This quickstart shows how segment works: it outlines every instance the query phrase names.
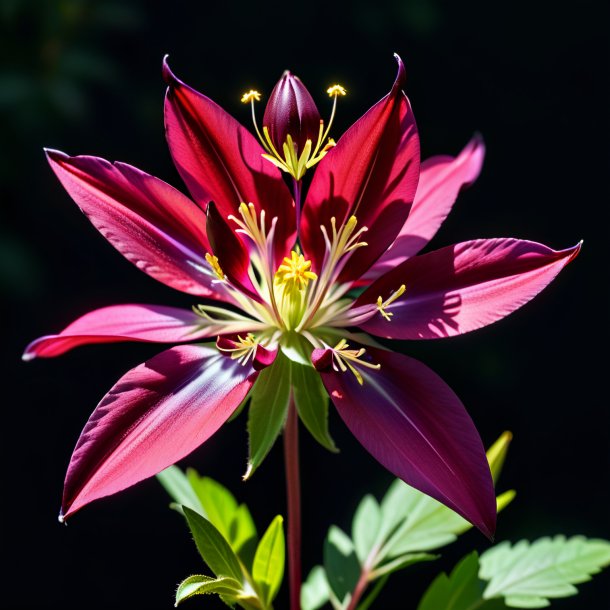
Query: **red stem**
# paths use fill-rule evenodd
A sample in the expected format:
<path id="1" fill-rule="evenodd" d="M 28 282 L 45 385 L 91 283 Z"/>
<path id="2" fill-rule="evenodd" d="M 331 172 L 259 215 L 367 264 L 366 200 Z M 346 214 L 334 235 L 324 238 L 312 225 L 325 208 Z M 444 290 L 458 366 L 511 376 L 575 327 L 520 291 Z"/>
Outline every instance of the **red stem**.
<path id="1" fill-rule="evenodd" d="M 368 585 L 369 571 L 368 567 L 363 567 L 359 579 L 353 592 L 352 597 L 348 606 L 346 610 L 355 610 L 362 596 Z"/>
<path id="2" fill-rule="evenodd" d="M 288 563 L 290 598 L 290 610 L 300 610 L 301 572 L 301 496 L 299 466 L 298 415 L 294 401 L 291 397 L 284 433 L 284 451 L 287 497 L 287 533 Z"/>

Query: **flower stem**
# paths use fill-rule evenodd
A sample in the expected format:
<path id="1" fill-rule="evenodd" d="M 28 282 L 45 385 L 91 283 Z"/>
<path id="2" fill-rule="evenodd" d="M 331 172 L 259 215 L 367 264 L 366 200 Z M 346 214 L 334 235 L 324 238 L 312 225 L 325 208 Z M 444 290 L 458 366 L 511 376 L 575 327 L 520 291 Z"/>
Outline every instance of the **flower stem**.
<path id="1" fill-rule="evenodd" d="M 301 197 L 302 193 L 301 191 L 302 181 L 300 180 L 293 179 L 293 194 L 295 205 L 295 209 L 297 232 L 300 226 L 301 206 Z"/>
<path id="2" fill-rule="evenodd" d="M 288 563 L 290 598 L 290 610 L 300 610 L 301 570 L 301 514 L 299 460 L 298 425 L 298 416 L 294 399 L 291 397 L 284 434 L 284 455 L 287 493 L 287 533 Z"/>

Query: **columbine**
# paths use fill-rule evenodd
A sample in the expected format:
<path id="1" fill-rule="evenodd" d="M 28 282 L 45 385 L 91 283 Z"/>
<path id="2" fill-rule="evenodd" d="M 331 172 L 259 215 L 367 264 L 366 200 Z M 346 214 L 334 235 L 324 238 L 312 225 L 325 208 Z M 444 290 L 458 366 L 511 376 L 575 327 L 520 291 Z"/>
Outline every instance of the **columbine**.
<path id="1" fill-rule="evenodd" d="M 105 307 L 82 316 L 60 333 L 38 339 L 27 348 L 24 358 L 56 356 L 82 344 L 130 341 L 185 343 L 217 336 L 216 343 L 174 346 L 125 374 L 101 401 L 83 430 L 67 471 L 61 514 L 63 519 L 93 500 L 120 491 L 178 461 L 204 442 L 232 415 L 248 395 L 266 390 L 254 381 L 280 365 L 291 377 L 291 395 L 306 426 L 324 443 L 326 402 L 320 400 L 313 413 L 304 407 L 320 388 L 325 389 L 347 426 L 367 450 L 394 475 L 449 506 L 490 536 L 495 528 L 495 496 L 482 442 L 467 412 L 453 391 L 421 362 L 379 346 L 370 335 L 393 339 L 433 339 L 466 333 L 503 318 L 538 294 L 579 251 L 579 245 L 559 252 L 537 243 L 509 238 L 473 240 L 415 256 L 428 243 L 448 213 L 459 191 L 478 177 L 485 149 L 476 136 L 457 157 L 437 156 L 420 163 L 418 134 L 410 105 L 403 91 L 406 70 L 398 57 L 398 74 L 390 92 L 369 110 L 335 143 L 329 136 L 337 100 L 346 90 L 337 84 L 327 91 L 333 99 L 331 119 L 325 126 L 309 92 L 297 78 L 286 72 L 272 93 L 260 129 L 254 107 L 261 94 L 251 90 L 242 99 L 251 104 L 258 139 L 212 101 L 177 79 L 164 62 L 166 134 L 173 159 L 191 194 L 192 200 L 162 181 L 128 165 L 89 156 L 70 157 L 58 151 L 47 150 L 48 160 L 60 181 L 92 223 L 120 253 L 154 279 L 207 301 L 195 304 L 192 311 L 163 306 L 134 304 Z M 302 201 L 303 176 L 316 165 L 311 182 Z M 288 405 L 272 417 L 280 433 Z"/>

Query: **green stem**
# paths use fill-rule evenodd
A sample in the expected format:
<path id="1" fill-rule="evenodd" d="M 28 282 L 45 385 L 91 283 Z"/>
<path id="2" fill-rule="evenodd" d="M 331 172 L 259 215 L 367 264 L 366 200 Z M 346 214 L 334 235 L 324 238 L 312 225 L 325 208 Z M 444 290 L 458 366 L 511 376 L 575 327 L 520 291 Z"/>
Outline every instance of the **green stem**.
<path id="1" fill-rule="evenodd" d="M 288 558 L 288 569 L 290 596 L 290 610 L 300 610 L 301 572 L 301 513 L 299 460 L 298 417 L 296 406 L 293 398 L 291 398 L 284 433 L 284 451 L 287 497 L 287 536 Z"/>

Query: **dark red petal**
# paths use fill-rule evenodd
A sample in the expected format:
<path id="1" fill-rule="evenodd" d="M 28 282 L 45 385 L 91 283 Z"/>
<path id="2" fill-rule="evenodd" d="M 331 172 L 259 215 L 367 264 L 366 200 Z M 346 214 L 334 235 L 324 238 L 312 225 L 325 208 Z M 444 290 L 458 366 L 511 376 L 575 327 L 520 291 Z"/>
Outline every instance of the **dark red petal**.
<path id="1" fill-rule="evenodd" d="M 318 140 L 320 125 L 320 115 L 311 95 L 300 79 L 286 70 L 275 86 L 267 103 L 263 119 L 263 127 L 268 127 L 272 142 L 280 154 L 289 133 L 297 146 L 297 150 L 302 151 L 307 139 L 311 140 L 314 148 Z"/>
<path id="2" fill-rule="evenodd" d="M 360 325 L 366 331 L 379 336 L 397 339 L 429 339 L 458 335 L 480 328 L 503 318 L 528 302 L 550 283 L 567 263 L 574 259 L 582 245 L 557 252 L 540 243 L 506 238 L 464 242 L 409 259 L 375 281 L 355 302 L 354 307 L 375 303 L 380 295 L 384 300 L 404 283 L 407 291 L 386 309 L 394 315 L 389 322 L 377 313 Z"/>
<path id="3" fill-rule="evenodd" d="M 190 341 L 210 336 L 210 331 L 202 326 L 202 318 L 190 310 L 155 305 L 127 304 L 106 307 L 89 312 L 76 320 L 58 334 L 41 337 L 28 345 L 23 356 L 24 361 L 38 357 L 45 358 L 59 356 L 80 345 L 129 341 L 171 343 Z"/>
<path id="4" fill-rule="evenodd" d="M 399 354 L 374 348 L 366 348 L 371 360 L 382 367 L 378 371 L 360 368 L 364 381 L 362 387 L 349 371 L 343 373 L 328 369 L 320 372 L 324 384 L 341 417 L 357 439 L 384 467 L 408 484 L 442 502 L 479 528 L 488 538 L 494 535 L 496 520 L 496 503 L 492 479 L 482 442 L 472 421 L 459 399 L 440 377 L 420 362 Z"/>
<path id="5" fill-rule="evenodd" d="M 220 266 L 232 285 L 236 287 L 249 297 L 259 302 L 264 302 L 254 286 L 249 276 L 250 262 L 250 256 L 248 251 L 241 240 L 235 232 L 221 216 L 214 202 L 209 202 L 206 213 L 207 219 L 206 228 L 212 251 L 217 257 Z"/>
<path id="6" fill-rule="evenodd" d="M 266 210 L 268 227 L 273 217 L 277 217 L 276 238 L 276 255 L 280 261 L 294 244 L 296 232 L 294 203 L 279 170 L 260 156 L 265 152 L 252 134 L 209 98 L 191 88 L 175 77 L 164 59 L 163 74 L 168 86 L 165 104 L 165 118 L 166 134 L 171 153 L 177 168 L 195 200 L 204 210 L 210 201 L 214 201 L 223 217 L 233 214 L 237 215 L 239 203 L 254 203 L 257 211 Z"/>
<path id="7" fill-rule="evenodd" d="M 200 346 L 188 345 L 169 349 L 127 373 L 111 390 L 93 412 L 82 433 L 72 456 L 66 477 L 62 505 L 62 518 L 68 517 L 92 501 L 115 493 L 159 472 L 187 455 L 215 433 L 245 398 L 257 375 L 252 366 L 244 366 L 222 355 L 215 349 Z"/>
<path id="8" fill-rule="evenodd" d="M 338 226 L 351 215 L 357 216 L 358 227 L 367 226 L 369 230 L 362 239 L 369 245 L 355 250 L 340 277 L 340 281 L 351 281 L 358 278 L 382 255 L 396 238 L 408 215 L 416 193 L 420 165 L 418 133 L 410 105 L 402 90 L 405 78 L 404 65 L 398 56 L 398 75 L 391 91 L 352 126 L 320 163 L 316 171 L 303 208 L 300 236 L 305 254 L 312 260 L 315 271 L 319 272 L 324 256 L 324 241 L 320 225 L 330 228 L 330 217 L 336 217 Z"/>
<path id="9" fill-rule="evenodd" d="M 407 259 L 417 254 L 434 236 L 449 213 L 459 193 L 475 181 L 481 170 L 485 153 L 485 147 L 481 136 L 476 134 L 457 157 L 445 156 L 435 156 L 424 161 L 421 166 L 420 176 L 414 203 L 407 219 L 394 243 L 363 277 L 368 283 Z"/>
<path id="10" fill-rule="evenodd" d="M 127 164 L 109 162 L 100 158 L 88 156 L 70 157 L 59 151 L 46 150 L 48 161 L 64 187 L 91 222 L 110 243 L 131 262 L 150 276 L 175 289 L 195 295 L 232 300 L 221 291 L 212 286 L 213 277 L 204 256 L 209 247 L 205 231 L 205 216 L 195 204 L 168 184 Z"/>
<path id="11" fill-rule="evenodd" d="M 256 349 L 252 363 L 255 370 L 259 371 L 271 365 L 277 356 L 277 349 L 270 350 L 259 344 L 257 344 Z M 227 335 L 218 336 L 217 338 L 216 345 L 218 349 L 228 353 L 227 355 L 230 357 L 230 351 L 240 348 L 239 334 L 232 333 Z M 243 333 L 242 338 L 247 333 Z"/>

